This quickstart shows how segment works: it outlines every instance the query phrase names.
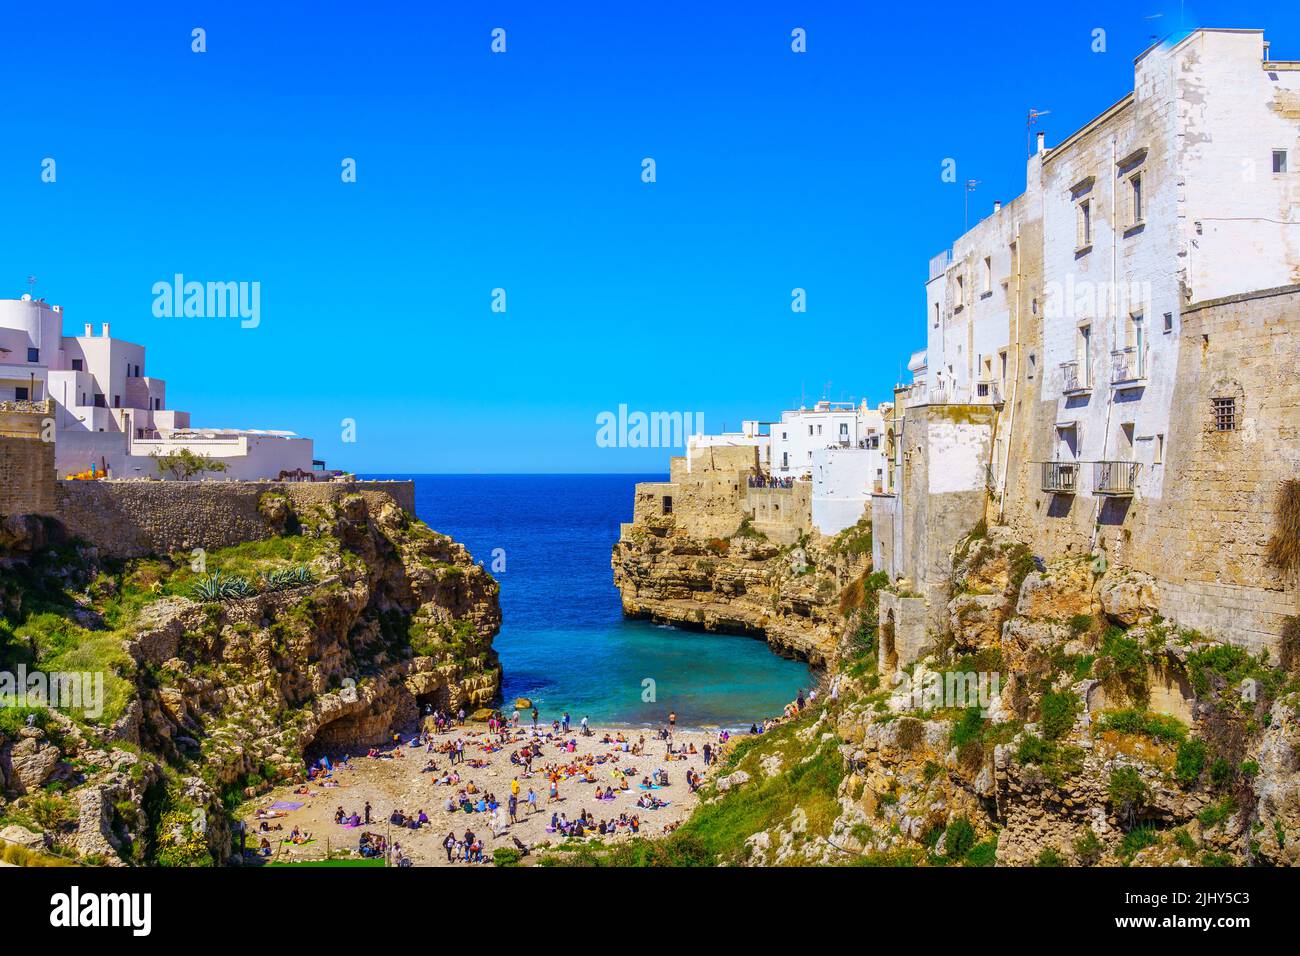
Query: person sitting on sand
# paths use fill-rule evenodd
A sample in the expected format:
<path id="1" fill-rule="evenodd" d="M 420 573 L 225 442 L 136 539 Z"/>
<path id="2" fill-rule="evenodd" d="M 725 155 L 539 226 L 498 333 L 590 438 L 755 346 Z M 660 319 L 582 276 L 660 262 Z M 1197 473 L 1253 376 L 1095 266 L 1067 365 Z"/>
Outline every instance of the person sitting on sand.
<path id="1" fill-rule="evenodd" d="M 336 810 L 334 818 L 336 825 L 340 825 L 344 822 L 345 813 L 341 805 Z"/>

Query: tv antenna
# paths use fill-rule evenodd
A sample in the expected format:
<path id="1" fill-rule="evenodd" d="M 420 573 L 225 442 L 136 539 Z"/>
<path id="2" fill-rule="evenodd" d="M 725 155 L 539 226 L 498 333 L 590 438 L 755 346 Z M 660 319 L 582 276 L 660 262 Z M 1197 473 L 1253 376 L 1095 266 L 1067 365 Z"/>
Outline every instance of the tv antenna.
<path id="1" fill-rule="evenodd" d="M 964 220 L 965 224 L 964 231 L 968 231 L 969 227 L 969 199 L 970 195 L 981 182 L 974 179 L 968 179 L 965 184 L 964 209 Z"/>
<path id="2" fill-rule="evenodd" d="M 38 279 L 33 275 L 29 275 L 26 280 L 29 286 L 29 295 L 34 301 L 34 287 Z"/>
<path id="3" fill-rule="evenodd" d="M 1032 108 L 1028 111 L 1026 128 L 1027 132 L 1027 155 L 1033 155 L 1032 138 L 1032 128 L 1039 117 L 1050 114 L 1051 110 L 1044 110 L 1040 111 Z"/>

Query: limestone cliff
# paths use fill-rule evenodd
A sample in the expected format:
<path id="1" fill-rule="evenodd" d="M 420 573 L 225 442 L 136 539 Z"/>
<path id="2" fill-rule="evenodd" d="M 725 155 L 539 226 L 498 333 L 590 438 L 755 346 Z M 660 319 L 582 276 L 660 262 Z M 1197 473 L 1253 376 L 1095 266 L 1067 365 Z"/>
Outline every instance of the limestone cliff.
<path id="1" fill-rule="evenodd" d="M 50 849 L 103 863 L 224 863 L 231 850 L 226 808 L 272 782 L 299 778 L 308 757 L 376 744 L 414 722 L 422 704 L 473 710 L 491 703 L 500 688 L 500 668 L 491 644 L 500 622 L 497 584 L 462 546 L 422 525 L 392 501 L 352 493 L 297 509 L 288 495 L 263 494 L 259 510 L 276 535 L 221 550 L 114 561 L 75 541 L 5 558 L 0 573 L 5 619 L 0 631 L 0 663 L 54 671 L 107 671 L 104 715 L 83 719 L 39 707 L 13 711 L 0 726 L 0 793 L 0 830 L 35 832 Z"/>
<path id="2" fill-rule="evenodd" d="M 891 637 L 875 612 L 882 576 L 868 576 L 849 595 L 843 644 L 824 655 L 837 663 L 835 680 L 807 711 L 759 736 L 743 738 L 725 754 L 699 810 L 674 833 L 645 851 L 614 851 L 610 861 L 653 864 L 1019 866 L 1300 865 L 1300 621 L 1294 621 L 1278 661 L 1161 619 L 1156 581 L 1137 572 L 1079 558 L 1045 562 L 1007 528 L 980 526 L 954 546 L 945 625 L 922 655 L 900 667 L 883 649 Z M 665 564 L 660 552 L 676 550 L 675 562 L 693 556 L 672 528 L 652 542 L 622 542 L 624 573 Z M 665 571 L 661 592 L 643 606 L 660 610 L 664 599 L 707 602 L 675 590 L 708 583 L 710 601 L 719 601 L 715 574 L 678 580 Z M 624 587 L 639 607 L 645 580 Z"/>
<path id="3" fill-rule="evenodd" d="M 613 549 L 612 564 L 625 615 L 692 628 L 763 637 L 775 651 L 825 667 L 835 661 L 847 621 L 841 599 L 846 590 L 870 571 L 870 528 L 865 522 L 832 538 L 810 533 L 794 544 L 779 546 L 744 520 L 728 537 L 702 537 L 671 515 L 647 516 L 626 528 Z"/>

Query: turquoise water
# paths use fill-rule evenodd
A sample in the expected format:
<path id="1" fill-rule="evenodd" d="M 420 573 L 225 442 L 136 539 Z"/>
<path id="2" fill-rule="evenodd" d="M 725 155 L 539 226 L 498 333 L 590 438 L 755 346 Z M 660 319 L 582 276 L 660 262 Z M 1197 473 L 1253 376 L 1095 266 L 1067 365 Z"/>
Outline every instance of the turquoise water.
<path id="1" fill-rule="evenodd" d="M 585 713 L 595 725 L 657 725 L 675 710 L 679 726 L 744 728 L 780 710 L 811 682 L 807 665 L 775 656 L 762 641 L 750 637 L 708 634 L 624 619 L 609 563 L 620 522 L 630 520 L 634 483 L 664 477 L 651 475 L 575 476 L 389 476 L 414 479 L 417 515 L 432 527 L 464 543 L 476 559 L 491 567 L 494 549 L 504 549 L 506 571 L 500 574 L 503 627 L 494 643 L 504 668 L 503 701 L 509 706 L 517 696 L 532 698 L 548 721 L 567 709 L 576 723 Z M 653 690 L 654 701 L 642 701 Z"/>

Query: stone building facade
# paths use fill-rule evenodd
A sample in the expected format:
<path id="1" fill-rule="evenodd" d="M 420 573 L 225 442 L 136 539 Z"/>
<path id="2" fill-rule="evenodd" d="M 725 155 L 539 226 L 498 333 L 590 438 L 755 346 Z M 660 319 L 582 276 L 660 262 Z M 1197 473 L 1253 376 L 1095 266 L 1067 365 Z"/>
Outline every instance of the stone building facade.
<path id="1" fill-rule="evenodd" d="M 926 549 L 951 549 L 973 522 L 943 528 L 915 470 L 915 461 L 936 472 L 965 465 L 968 450 L 928 447 L 930 432 L 913 424 L 922 407 L 988 405 L 986 520 L 1007 525 L 1044 561 L 1079 553 L 1152 576 L 1161 613 L 1179 623 L 1260 651 L 1275 646 L 1285 615 L 1297 613 L 1296 588 L 1263 562 L 1279 483 L 1300 473 L 1295 373 L 1300 356 L 1300 63 L 1272 60 L 1259 30 L 1198 30 L 1173 43 L 1154 46 L 1136 59 L 1134 91 L 1052 149 L 1042 141 L 1028 163 L 1025 194 L 994 212 L 933 261 L 926 293 L 927 345 L 915 385 L 900 388 L 889 439 L 895 492 L 874 499 L 877 563 L 900 583 L 895 592 L 929 601 L 926 629 L 941 628 L 939 583 L 921 576 L 940 567 Z M 899 635 L 901 647 L 922 646 L 916 635 Z"/>

